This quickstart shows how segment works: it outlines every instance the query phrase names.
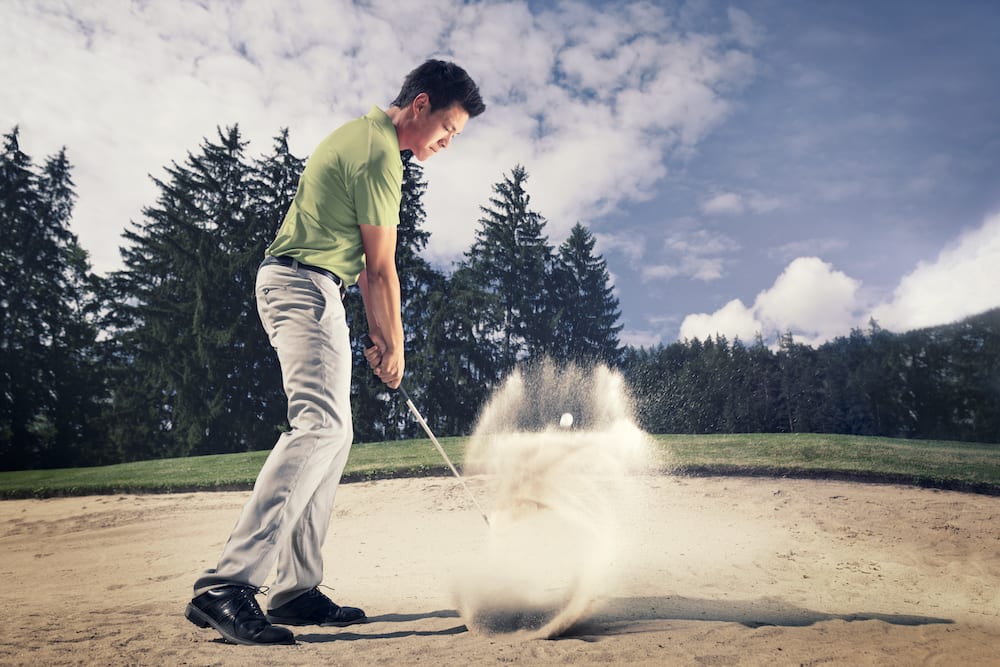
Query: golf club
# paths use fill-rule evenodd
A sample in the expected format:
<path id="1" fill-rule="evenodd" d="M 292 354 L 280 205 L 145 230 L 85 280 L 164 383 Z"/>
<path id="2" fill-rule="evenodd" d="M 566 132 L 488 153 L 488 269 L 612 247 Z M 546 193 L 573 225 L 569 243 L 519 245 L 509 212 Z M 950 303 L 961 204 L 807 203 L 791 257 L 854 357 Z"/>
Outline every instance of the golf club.
<path id="1" fill-rule="evenodd" d="M 425 420 L 412 401 L 401 384 L 394 392 L 401 394 L 408 408 L 416 420 L 421 426 L 460 483 L 465 492 L 480 513 L 487 525 L 490 525 L 489 519 L 462 477 L 429 427 Z M 373 347 L 374 343 L 368 333 L 361 336 L 362 345 L 366 349 Z"/>

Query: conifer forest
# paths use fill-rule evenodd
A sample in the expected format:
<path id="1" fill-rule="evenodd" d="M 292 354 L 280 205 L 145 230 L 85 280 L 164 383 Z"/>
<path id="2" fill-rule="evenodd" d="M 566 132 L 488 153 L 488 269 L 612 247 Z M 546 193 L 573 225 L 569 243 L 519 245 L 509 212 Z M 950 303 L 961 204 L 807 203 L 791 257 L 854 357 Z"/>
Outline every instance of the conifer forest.
<path id="1" fill-rule="evenodd" d="M 120 270 L 97 276 L 71 228 L 75 195 L 72 168 L 65 149 L 38 162 L 20 149 L 18 128 L 4 135 L 0 166 L 0 219 L 5 235 L 0 257 L 0 470 L 98 465 L 128 461 L 269 449 L 287 424 L 278 362 L 260 325 L 252 295 L 256 270 L 294 195 L 304 159 L 290 154 L 287 131 L 279 132 L 266 154 L 254 155 L 237 126 L 220 129 L 154 179 L 157 194 L 122 236 Z M 723 335 L 635 349 L 620 343 L 621 313 L 609 272 L 589 229 L 577 223 L 558 248 L 549 243 L 544 215 L 532 208 L 527 169 L 513 164 L 481 205 L 472 246 L 447 270 L 430 264 L 422 254 L 428 242 L 422 199 L 426 186 L 420 165 L 406 158 L 397 253 L 406 337 L 406 387 L 438 436 L 469 434 L 485 399 L 516 366 L 550 358 L 557 363 L 605 364 L 623 373 L 641 427 L 652 433 L 818 432 L 1000 443 L 1000 308 L 943 326 L 899 333 L 882 330 L 876 321 L 817 347 L 800 344 L 787 332 L 772 340 L 727 340 Z M 372 376 L 357 345 L 352 393 L 356 442 L 422 437 L 420 428 Z M 364 311 L 357 288 L 350 288 L 346 300 L 353 341 L 365 332 Z"/>

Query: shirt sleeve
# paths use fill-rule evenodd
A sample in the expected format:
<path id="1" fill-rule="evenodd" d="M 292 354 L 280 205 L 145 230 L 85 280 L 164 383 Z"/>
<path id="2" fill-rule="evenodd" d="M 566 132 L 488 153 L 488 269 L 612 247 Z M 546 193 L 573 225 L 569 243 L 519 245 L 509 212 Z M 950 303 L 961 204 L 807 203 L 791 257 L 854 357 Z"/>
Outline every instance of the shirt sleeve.
<path id="1" fill-rule="evenodd" d="M 365 224 L 377 226 L 398 226 L 401 197 L 402 171 L 388 159 L 388 155 L 376 153 L 370 156 L 368 161 L 359 171 L 355 185 L 354 198 L 358 224 Z"/>

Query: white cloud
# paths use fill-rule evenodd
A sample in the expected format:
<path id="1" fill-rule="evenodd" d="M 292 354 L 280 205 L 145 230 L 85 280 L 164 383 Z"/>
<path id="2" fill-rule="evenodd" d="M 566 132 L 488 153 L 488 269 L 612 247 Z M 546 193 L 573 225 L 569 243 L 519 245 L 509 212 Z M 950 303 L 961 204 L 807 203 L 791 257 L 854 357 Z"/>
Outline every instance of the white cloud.
<path id="1" fill-rule="evenodd" d="M 595 251 L 605 258 L 612 253 L 620 253 L 630 260 L 634 264 L 642 258 L 646 248 L 646 242 L 637 232 L 611 234 L 598 232 L 593 234 L 595 241 Z"/>
<path id="2" fill-rule="evenodd" d="M 902 278 L 890 301 L 874 308 L 871 314 L 882 327 L 896 332 L 947 323 L 1000 306 L 1000 213 L 986 219 L 980 227 L 965 233 L 943 250 L 933 262 L 919 264 L 913 271 Z"/>
<path id="3" fill-rule="evenodd" d="M 741 215 L 747 212 L 760 214 L 773 211 L 784 206 L 784 202 L 781 198 L 767 196 L 757 192 L 750 192 L 740 193 L 727 191 L 717 193 L 708 197 L 701 202 L 701 209 L 703 213 L 710 215 Z"/>
<path id="4" fill-rule="evenodd" d="M 704 340 L 711 336 L 723 335 L 732 340 L 738 337 L 745 343 L 753 340 L 757 333 L 763 332 L 764 328 L 763 324 L 757 320 L 752 309 L 746 307 L 740 299 L 734 299 L 715 312 L 710 314 L 705 313 L 693 314 L 686 317 L 681 324 L 679 336 L 681 340 L 692 340 L 696 338 Z"/>
<path id="5" fill-rule="evenodd" d="M 675 264 L 666 263 L 646 265 L 641 272 L 643 281 L 668 280 L 677 277 L 684 277 L 705 282 L 709 282 L 720 279 L 724 274 L 724 261 L 717 257 L 705 257 L 692 256 L 678 258 Z"/>
<path id="6" fill-rule="evenodd" d="M 793 260 L 776 280 L 772 287 L 758 295 L 753 308 L 758 317 L 768 328 L 782 332 L 790 330 L 804 340 L 799 342 L 815 343 L 825 341 L 845 333 L 844 324 L 854 321 L 857 307 L 857 296 L 861 283 L 816 257 L 803 257 Z"/>
<path id="7" fill-rule="evenodd" d="M 533 12 L 527 3 L 514 0 L 484 3 L 374 0 L 361 5 L 345 0 L 306 0 L 293 11 L 276 10 L 272 2 L 252 1 L 241 4 L 185 2 L 124 4 L 81 0 L 77 2 L 4 3 L 0 11 L 0 50 L 6 78 L 0 93 L 0 132 L 21 125 L 23 149 L 38 159 L 67 145 L 79 196 L 73 225 L 99 272 L 117 266 L 121 232 L 157 195 L 146 174 L 160 176 L 172 160 L 181 161 L 220 125 L 239 124 L 253 156 L 269 152 L 273 135 L 288 126 L 292 152 L 304 157 L 335 126 L 393 98 L 407 69 L 434 55 L 462 63 L 478 81 L 489 105 L 486 115 L 471 122 L 451 150 L 426 163 L 429 188 L 425 199 L 430 258 L 445 261 L 466 250 L 491 187 L 518 162 L 528 169 L 534 207 L 549 220 L 548 232 L 556 241 L 578 221 L 589 223 L 627 203 L 648 199 L 667 173 L 665 162 L 674 152 L 689 150 L 726 116 L 730 106 L 724 95 L 749 81 L 755 64 L 745 49 L 751 25 L 744 13 L 730 13 L 731 33 L 719 36 L 678 29 L 669 15 L 651 3 L 632 1 L 609 12 L 574 1 Z"/>
<path id="8" fill-rule="evenodd" d="M 470 63 L 470 70 L 489 73 L 482 88 L 496 90 L 488 112 L 455 145 L 455 154 L 426 164 L 431 185 L 426 196 L 432 255 L 449 256 L 469 247 L 475 222 L 491 186 L 516 163 L 525 165 L 531 177 L 528 187 L 534 207 L 548 219 L 548 233 L 558 240 L 576 221 L 590 223 L 627 202 L 648 200 L 667 173 L 664 161 L 672 151 L 695 143 L 727 113 L 728 105 L 714 88 L 746 73 L 747 62 L 731 62 L 718 38 L 677 33 L 664 11 L 644 3 L 628 4 L 619 12 L 604 12 L 580 3 L 562 3 L 554 10 L 532 15 L 520 4 L 517 10 L 494 7 L 488 11 L 504 15 L 485 20 L 477 14 L 456 28 L 454 50 Z M 518 34 L 518 48 L 510 49 L 511 34 Z"/>
<path id="9" fill-rule="evenodd" d="M 704 338 L 711 335 L 721 334 L 731 338 L 738 336 L 745 341 L 751 340 L 759 332 L 766 340 L 790 330 L 798 342 L 815 345 L 844 334 L 855 324 L 858 310 L 858 292 L 862 284 L 815 257 L 800 257 L 791 262 L 768 289 L 758 294 L 752 306 L 747 307 L 738 299 L 731 301 L 715 312 L 688 315 L 680 326 L 680 338 Z"/>
<path id="10" fill-rule="evenodd" d="M 703 229 L 698 229 L 693 231 L 679 231 L 668 235 L 664 242 L 664 248 L 677 254 L 688 254 L 702 256 L 736 252 L 740 246 L 730 237 L 721 233 L 716 233 Z"/>
<path id="11" fill-rule="evenodd" d="M 739 244 L 727 235 L 703 229 L 681 229 L 667 235 L 662 246 L 666 254 L 666 261 L 644 265 L 641 274 L 643 281 L 668 280 L 679 276 L 707 282 L 718 280 L 725 275 L 726 257 L 739 250 Z"/>
<path id="12" fill-rule="evenodd" d="M 652 265 L 644 265 L 641 271 L 641 276 L 643 281 L 663 280 L 669 280 L 681 274 L 680 268 L 669 264 L 656 264 Z"/>
<path id="13" fill-rule="evenodd" d="M 1000 306 L 1000 213 L 986 219 L 982 225 L 961 235 L 944 249 L 933 262 L 922 263 L 901 279 L 890 300 L 872 308 L 865 301 L 862 283 L 816 257 L 799 257 L 790 262 L 771 287 L 759 293 L 749 308 L 739 300 L 732 300 L 715 312 L 689 314 L 680 326 L 680 339 L 703 338 L 720 334 L 747 340 L 759 331 L 767 341 L 786 331 L 791 331 L 797 342 L 816 345 L 847 334 L 854 327 L 864 325 L 872 317 L 885 329 L 898 332 L 945 324 Z"/>
<path id="14" fill-rule="evenodd" d="M 744 212 L 745 207 L 743 199 L 739 194 L 731 192 L 726 192 L 715 195 L 703 202 L 702 207 L 703 212 L 709 214 L 740 214 Z"/>

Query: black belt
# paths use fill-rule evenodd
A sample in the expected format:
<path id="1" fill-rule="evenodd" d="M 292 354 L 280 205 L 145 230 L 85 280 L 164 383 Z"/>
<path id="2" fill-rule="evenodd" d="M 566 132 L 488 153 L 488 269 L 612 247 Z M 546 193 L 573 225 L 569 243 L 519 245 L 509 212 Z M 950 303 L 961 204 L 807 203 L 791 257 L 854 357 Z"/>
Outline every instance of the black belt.
<path id="1" fill-rule="evenodd" d="M 294 269 L 299 268 L 311 271 L 325 276 L 329 278 L 343 291 L 344 289 L 344 284 L 342 279 L 332 272 L 326 269 L 312 265 L 306 264 L 287 256 L 266 256 L 260 266 L 275 264 L 293 268 Z"/>

